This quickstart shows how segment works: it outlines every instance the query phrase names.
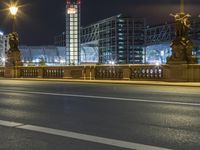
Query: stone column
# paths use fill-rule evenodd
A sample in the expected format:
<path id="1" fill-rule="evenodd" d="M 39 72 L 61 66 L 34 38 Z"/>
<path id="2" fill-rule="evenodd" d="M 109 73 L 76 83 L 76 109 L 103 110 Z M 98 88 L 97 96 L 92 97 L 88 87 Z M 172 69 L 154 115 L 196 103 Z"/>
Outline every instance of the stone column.
<path id="1" fill-rule="evenodd" d="M 95 66 L 87 66 L 83 67 L 85 68 L 85 79 L 88 80 L 95 80 Z"/>
<path id="2" fill-rule="evenodd" d="M 130 80 L 130 67 L 128 66 L 123 66 L 123 80 Z"/>

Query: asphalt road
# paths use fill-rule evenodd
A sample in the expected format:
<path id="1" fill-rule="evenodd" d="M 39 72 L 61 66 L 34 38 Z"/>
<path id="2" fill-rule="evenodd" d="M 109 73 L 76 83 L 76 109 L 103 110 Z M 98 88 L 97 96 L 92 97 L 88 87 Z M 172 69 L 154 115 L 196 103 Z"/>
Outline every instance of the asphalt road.
<path id="1" fill-rule="evenodd" d="M 153 150 L 156 148 L 160 149 L 191 150 L 200 150 L 200 87 L 162 86 L 129 85 L 111 84 L 96 84 L 61 82 L 33 81 L 0 80 L 0 150 L 125 150 L 132 149 L 143 150 L 145 149 L 150 150 L 151 146 L 156 146 L 151 149 Z M 17 124 L 12 125 L 13 121 Z"/>

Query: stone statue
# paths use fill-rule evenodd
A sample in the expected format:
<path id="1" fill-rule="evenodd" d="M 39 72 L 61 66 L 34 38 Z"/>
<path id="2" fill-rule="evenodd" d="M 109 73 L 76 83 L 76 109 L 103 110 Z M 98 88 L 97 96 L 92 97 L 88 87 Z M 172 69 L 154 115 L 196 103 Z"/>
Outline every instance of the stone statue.
<path id="1" fill-rule="evenodd" d="M 191 25 L 189 18 L 192 17 L 188 14 L 185 14 L 182 10 L 180 13 L 174 14 L 176 15 L 171 14 L 171 16 L 173 16 L 175 20 L 176 38 L 172 41 L 171 45 L 172 51 L 172 55 L 169 59 L 168 57 L 167 63 L 180 63 L 184 64 L 189 63 L 197 63 L 197 58 L 193 57 L 192 54 L 193 44 L 190 38 L 189 37 L 188 33 Z"/>
<path id="2" fill-rule="evenodd" d="M 7 54 L 7 61 L 5 65 L 7 66 L 5 67 L 12 67 L 19 66 L 23 66 L 22 62 L 21 61 L 21 54 L 19 48 L 18 49 L 19 41 L 18 34 L 15 32 L 13 32 L 8 35 L 9 39 L 9 41 L 10 49 L 8 50 L 6 54 Z"/>
<path id="3" fill-rule="evenodd" d="M 19 44 L 19 40 L 17 32 L 13 32 L 9 34 L 9 40 L 10 50 L 13 51 L 18 51 L 19 50 L 18 46 Z"/>
<path id="4" fill-rule="evenodd" d="M 176 33 L 177 38 L 178 37 L 183 37 L 188 36 L 188 32 L 191 25 L 189 19 L 189 17 L 192 17 L 188 14 L 182 13 L 180 13 L 175 15 L 171 14 L 171 17 L 172 15 L 175 19 Z"/>

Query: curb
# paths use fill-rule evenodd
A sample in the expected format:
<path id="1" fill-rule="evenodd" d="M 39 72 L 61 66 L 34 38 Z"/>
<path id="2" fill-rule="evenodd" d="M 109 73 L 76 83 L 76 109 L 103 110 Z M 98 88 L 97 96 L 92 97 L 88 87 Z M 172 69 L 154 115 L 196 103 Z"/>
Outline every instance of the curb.
<path id="1" fill-rule="evenodd" d="M 71 79 L 73 80 L 67 79 L 45 79 L 39 78 L 35 79 L 31 78 L 15 78 L 9 79 L 1 78 L 1 80 L 15 80 L 32 81 L 43 81 L 60 82 L 67 82 L 78 83 L 82 83 L 99 84 L 120 84 L 137 85 L 143 85 L 160 86 L 172 86 L 189 87 L 200 87 L 200 82 L 172 82 L 156 81 L 127 81 L 111 80 L 79 80 Z"/>

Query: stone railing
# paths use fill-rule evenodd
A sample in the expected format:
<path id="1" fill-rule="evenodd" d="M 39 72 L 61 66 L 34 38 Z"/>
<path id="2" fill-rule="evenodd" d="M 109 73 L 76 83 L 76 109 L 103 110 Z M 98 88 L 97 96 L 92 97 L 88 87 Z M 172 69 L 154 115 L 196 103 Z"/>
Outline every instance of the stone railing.
<path id="1" fill-rule="evenodd" d="M 5 69 L 4 67 L 0 67 L 0 77 L 4 77 Z"/>
<path id="2" fill-rule="evenodd" d="M 21 67 L 17 70 L 19 71 L 18 75 L 19 73 L 19 77 L 26 78 L 38 78 L 39 77 L 39 73 L 40 69 L 39 67 Z"/>
<path id="3" fill-rule="evenodd" d="M 162 80 L 164 76 L 163 75 L 163 66 L 147 65 L 130 65 L 130 79 L 133 80 Z"/>
<path id="4" fill-rule="evenodd" d="M 95 69 L 95 79 L 96 79 L 103 80 L 101 79 L 107 80 L 105 79 L 114 80 L 122 80 L 123 78 L 123 67 L 121 66 L 105 66 L 101 65 L 103 66 L 96 66 Z"/>
<path id="5" fill-rule="evenodd" d="M 131 80 L 162 80 L 163 78 L 163 67 L 161 66 L 149 65 L 96 65 L 92 66 L 79 66 L 47 67 L 18 67 L 18 77 L 23 78 L 58 78 L 79 79 L 86 79 L 95 80 L 93 79 L 100 80 L 124 80 L 122 79 Z"/>
<path id="6" fill-rule="evenodd" d="M 19 67 L 18 69 L 19 73 L 19 77 L 24 78 L 63 78 L 64 76 L 64 71 L 63 67 Z"/>
<path id="7" fill-rule="evenodd" d="M 47 67 L 49 66 L 41 67 L 20 67 L 8 68 L 0 67 L 0 77 L 15 78 L 57 78 L 71 79 L 94 80 L 139 80 L 162 81 L 200 81 L 200 64 L 190 64 L 192 65 L 184 64 L 175 64 L 173 65 L 162 65 L 158 66 L 154 65 L 96 65 L 74 66 L 69 66 Z"/>
<path id="8" fill-rule="evenodd" d="M 84 78 L 84 66 L 78 66 L 74 67 L 68 66 L 63 67 L 65 66 L 52 67 L 47 66 L 43 67 L 19 67 L 17 68 L 18 72 L 17 76 L 21 78 L 68 78 L 79 79 Z"/>
<path id="9" fill-rule="evenodd" d="M 117 65 L 113 66 L 96 66 L 95 69 L 95 79 L 107 79 L 120 80 L 124 79 L 131 80 L 162 80 L 163 78 L 163 66 L 147 65 Z"/>

